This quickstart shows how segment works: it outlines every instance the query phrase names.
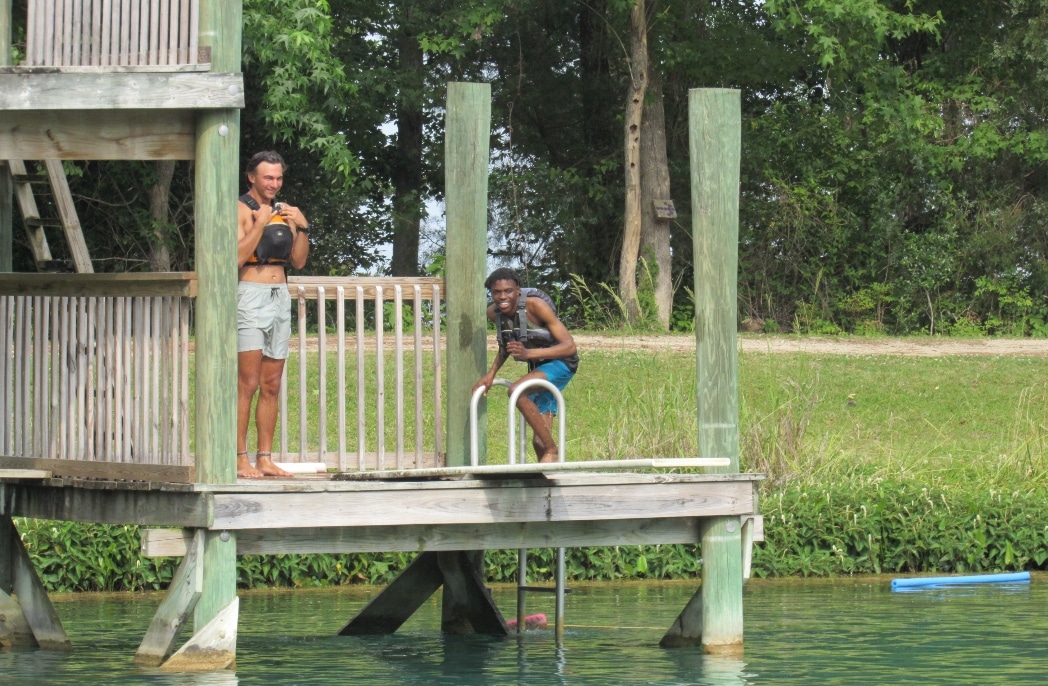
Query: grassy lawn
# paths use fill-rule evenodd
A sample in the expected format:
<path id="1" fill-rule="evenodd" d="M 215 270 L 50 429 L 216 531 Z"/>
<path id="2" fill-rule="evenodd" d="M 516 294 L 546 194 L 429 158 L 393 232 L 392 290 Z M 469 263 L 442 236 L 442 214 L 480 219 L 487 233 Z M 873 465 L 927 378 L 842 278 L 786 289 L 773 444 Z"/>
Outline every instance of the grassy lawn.
<path id="1" fill-rule="evenodd" d="M 973 479 L 989 484 L 1025 479 L 1044 479 L 1048 471 L 1048 358 L 1005 356 L 908 357 L 891 355 L 840 355 L 801 353 L 741 353 L 739 359 L 739 393 L 742 465 L 745 470 L 766 472 L 772 485 L 796 481 L 819 483 L 867 478 L 959 482 Z M 569 460 L 694 456 L 697 452 L 694 354 L 687 352 L 622 349 L 582 351 L 579 373 L 567 389 L 567 454 Z M 506 393 L 497 387 L 488 396 L 488 463 L 506 461 Z M 327 400 L 329 447 L 335 446 L 334 358 L 329 361 L 329 394 Z M 297 443 L 297 361 L 291 359 L 290 435 Z M 387 362 L 387 451 L 394 441 L 391 364 Z M 346 414 L 352 435 L 355 427 L 355 372 L 349 371 Z M 373 367 L 366 372 L 369 389 L 367 405 L 369 445 L 374 441 Z M 432 446 L 432 394 L 428 389 L 423 397 L 427 450 Z M 513 380 L 525 372 L 525 365 L 509 361 L 500 375 Z M 311 433 L 315 432 L 318 397 L 309 397 Z M 315 389 L 315 357 L 310 363 L 311 388 Z M 413 428 L 408 418 L 407 441 L 412 446 Z M 409 375 L 407 397 L 414 397 Z"/>
<path id="2" fill-rule="evenodd" d="M 739 360 L 740 429 L 743 469 L 767 472 L 772 482 L 802 480 L 821 482 L 864 477 L 958 481 L 973 478 L 990 482 L 1017 477 L 1043 479 L 1048 467 L 1048 359 L 1029 357 L 920 357 L 742 353 Z M 580 372 L 568 390 L 570 458 L 695 455 L 695 357 L 687 353 L 584 352 Z"/>

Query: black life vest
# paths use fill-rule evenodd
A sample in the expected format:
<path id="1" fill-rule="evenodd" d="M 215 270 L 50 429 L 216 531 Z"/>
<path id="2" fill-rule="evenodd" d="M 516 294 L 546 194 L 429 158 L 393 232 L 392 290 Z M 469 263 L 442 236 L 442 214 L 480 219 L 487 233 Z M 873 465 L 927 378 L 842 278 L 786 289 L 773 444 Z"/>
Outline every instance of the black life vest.
<path id="1" fill-rule="evenodd" d="M 496 309 L 497 340 L 501 351 L 505 352 L 507 342 L 512 341 L 520 341 L 529 349 L 549 348 L 557 342 L 547 328 L 529 326 L 526 311 L 526 301 L 528 297 L 536 297 L 542 299 L 555 311 L 555 307 L 551 298 L 540 289 L 532 287 L 521 287 L 517 311 L 514 316 L 505 316 Z M 577 353 L 565 358 L 559 358 L 573 374 L 577 371 L 579 359 Z M 549 359 L 528 360 L 529 372 L 534 370 Z"/>
<path id="2" fill-rule="evenodd" d="M 254 266 L 269 265 L 283 266 L 289 261 L 293 245 L 294 235 L 282 216 L 274 213 L 266 226 L 252 256 L 248 258 L 245 264 Z M 260 205 L 251 195 L 246 193 L 238 199 L 252 210 L 256 211 L 260 209 Z"/>

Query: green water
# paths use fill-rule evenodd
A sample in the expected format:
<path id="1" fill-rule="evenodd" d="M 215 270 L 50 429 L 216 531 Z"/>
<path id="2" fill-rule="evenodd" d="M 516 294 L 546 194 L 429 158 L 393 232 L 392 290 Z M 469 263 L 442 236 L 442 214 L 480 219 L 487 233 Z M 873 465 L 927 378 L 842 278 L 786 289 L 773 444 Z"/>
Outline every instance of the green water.
<path id="1" fill-rule="evenodd" d="M 0 684 L 88 686 L 114 684 L 250 686 L 260 684 L 451 684 L 1028 684 L 1048 683 L 1048 576 L 1035 576 L 1031 585 L 983 585 L 892 594 L 888 578 L 854 580 L 750 581 L 745 590 L 746 647 L 741 660 L 703 656 L 696 650 L 661 650 L 656 643 L 693 592 L 694 584 L 613 584 L 576 587 L 567 600 L 568 632 L 558 649 L 551 629 L 501 640 L 484 637 L 443 637 L 439 632 L 439 606 L 435 600 L 393 636 L 354 638 L 335 636 L 337 631 L 368 599 L 370 593 L 357 590 L 306 590 L 242 594 L 236 670 L 198 675 L 172 675 L 136 668 L 129 663 L 160 598 L 155 595 L 73 596 L 56 599 L 56 607 L 77 649 L 70 654 L 35 651 L 0 651 Z M 506 615 L 514 614 L 514 590 L 495 589 L 495 598 Z M 552 598 L 534 597 L 528 611 L 552 613 Z"/>

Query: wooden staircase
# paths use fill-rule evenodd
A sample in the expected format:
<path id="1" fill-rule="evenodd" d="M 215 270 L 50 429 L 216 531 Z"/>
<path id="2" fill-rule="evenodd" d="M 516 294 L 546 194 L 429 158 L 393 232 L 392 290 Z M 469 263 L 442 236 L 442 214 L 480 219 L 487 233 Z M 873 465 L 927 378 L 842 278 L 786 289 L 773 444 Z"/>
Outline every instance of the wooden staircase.
<path id="1" fill-rule="evenodd" d="M 47 174 L 28 174 L 25 160 L 8 160 L 14 191 L 28 236 L 30 245 L 38 271 L 44 272 L 63 271 L 74 271 L 78 273 L 93 273 L 93 269 L 61 160 L 45 160 L 41 162 Z M 61 229 L 69 248 L 70 264 L 53 259 L 44 228 Z M 55 217 L 41 217 L 40 204 L 53 206 Z M 37 203 L 37 194 L 46 202 Z"/>

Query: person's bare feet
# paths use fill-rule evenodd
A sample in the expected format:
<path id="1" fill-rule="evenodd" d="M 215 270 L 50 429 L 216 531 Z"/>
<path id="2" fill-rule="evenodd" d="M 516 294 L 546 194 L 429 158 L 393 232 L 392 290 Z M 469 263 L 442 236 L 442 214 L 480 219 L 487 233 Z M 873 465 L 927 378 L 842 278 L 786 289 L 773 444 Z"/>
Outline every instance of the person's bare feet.
<path id="1" fill-rule="evenodd" d="M 249 461 L 247 452 L 241 452 L 237 454 L 237 477 L 251 479 L 262 478 L 264 475 L 262 471 L 254 467 Z"/>
<path id="2" fill-rule="evenodd" d="M 554 463 L 559 461 L 559 455 L 555 448 L 554 450 L 544 453 L 538 460 L 539 463 Z"/>
<path id="3" fill-rule="evenodd" d="M 256 468 L 260 471 L 263 476 L 293 477 L 292 473 L 282 469 L 275 464 L 272 460 L 269 453 L 259 453 L 256 460 Z"/>

